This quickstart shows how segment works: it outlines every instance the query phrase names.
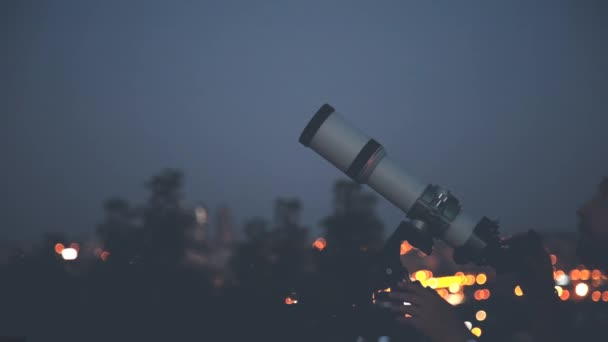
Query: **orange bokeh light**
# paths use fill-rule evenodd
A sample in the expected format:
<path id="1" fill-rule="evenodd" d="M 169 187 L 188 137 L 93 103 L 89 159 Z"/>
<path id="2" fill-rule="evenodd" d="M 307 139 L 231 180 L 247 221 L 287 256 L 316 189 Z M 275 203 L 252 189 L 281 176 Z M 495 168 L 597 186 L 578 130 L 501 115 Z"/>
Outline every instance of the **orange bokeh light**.
<path id="1" fill-rule="evenodd" d="M 580 271 L 580 276 L 581 280 L 589 280 L 589 279 L 591 275 L 590 271 L 586 269 Z"/>
<path id="2" fill-rule="evenodd" d="M 484 295 L 485 299 L 489 299 L 491 294 L 490 290 L 486 289 L 484 291 Z"/>
<path id="3" fill-rule="evenodd" d="M 485 284 L 487 280 L 487 276 L 483 273 L 481 273 L 476 276 L 476 280 L 477 284 L 481 285 Z"/>
<path id="4" fill-rule="evenodd" d="M 608 291 L 604 291 L 602 295 L 602 299 L 604 302 L 608 302 Z"/>
<path id="5" fill-rule="evenodd" d="M 593 270 L 591 274 L 591 278 L 594 280 L 600 280 L 601 278 L 601 271 L 596 269 L 597 270 Z"/>
<path id="6" fill-rule="evenodd" d="M 100 256 L 101 260 L 105 262 L 108 258 L 110 254 L 110 252 L 106 251 L 102 251 L 104 252 L 101 252 Z"/>
<path id="7" fill-rule="evenodd" d="M 297 303 L 297 300 L 295 300 L 288 296 L 289 297 L 286 297 L 284 302 L 285 302 L 286 305 L 292 305 Z"/>
<path id="8" fill-rule="evenodd" d="M 551 263 L 552 265 L 556 265 L 557 261 L 557 256 L 555 254 L 551 254 L 550 257 Z"/>
<path id="9" fill-rule="evenodd" d="M 570 291 L 566 289 L 565 288 L 562 292 L 562 295 L 561 293 L 560 298 L 564 301 L 568 300 L 570 297 Z"/>
<path id="10" fill-rule="evenodd" d="M 593 292 L 591 297 L 594 302 L 598 302 L 601 298 L 602 297 L 602 293 L 599 291 L 595 291 Z"/>
<path id="11" fill-rule="evenodd" d="M 490 298 L 490 291 L 487 289 L 479 289 L 481 290 L 476 290 L 474 293 L 474 298 L 477 300 L 485 300 Z"/>
<path id="12" fill-rule="evenodd" d="M 571 280 L 575 281 L 580 279 L 580 271 L 577 269 L 573 269 L 575 270 L 571 270 L 570 275 Z"/>
<path id="13" fill-rule="evenodd" d="M 413 247 L 407 240 L 403 240 L 400 247 L 400 255 L 404 255 L 411 251 L 413 248 Z"/>
<path id="14" fill-rule="evenodd" d="M 62 243 L 57 243 L 56 245 L 55 243 L 54 250 L 57 254 L 61 254 L 61 253 L 65 247 Z"/>
<path id="15" fill-rule="evenodd" d="M 321 251 L 326 247 L 327 243 L 325 239 L 323 238 L 319 238 L 315 240 L 312 246 L 316 249 L 320 251 Z"/>
<path id="16" fill-rule="evenodd" d="M 516 296 L 520 297 L 524 295 L 524 293 L 520 286 L 518 285 L 514 288 L 514 292 Z"/>

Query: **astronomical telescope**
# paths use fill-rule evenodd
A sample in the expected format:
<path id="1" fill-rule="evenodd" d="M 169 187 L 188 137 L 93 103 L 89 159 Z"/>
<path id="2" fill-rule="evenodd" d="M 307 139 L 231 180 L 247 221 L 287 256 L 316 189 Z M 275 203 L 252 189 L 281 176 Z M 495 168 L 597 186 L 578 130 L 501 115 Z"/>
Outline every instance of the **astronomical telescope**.
<path id="1" fill-rule="evenodd" d="M 454 249 L 453 259 L 460 264 L 473 262 L 479 265 L 491 265 L 499 272 L 510 272 L 519 264 L 512 259 L 532 245 L 539 246 L 541 241 L 538 235 L 530 231 L 526 237 L 517 240 L 517 245 L 512 245 L 499 238 L 498 223 L 486 217 L 475 219 L 463 210 L 459 200 L 447 189 L 435 184 L 425 184 L 396 164 L 390 157 L 384 147 L 351 124 L 347 119 L 328 104 L 324 104 L 314 115 L 299 137 L 299 142 L 317 153 L 359 184 L 366 184 L 405 213 L 407 219 L 402 221 L 385 245 L 387 256 L 384 267 L 385 283 L 393 283 L 401 277 L 398 248 L 401 241 L 406 240 L 412 245 L 427 254 L 431 254 L 434 240 L 441 239 Z"/>

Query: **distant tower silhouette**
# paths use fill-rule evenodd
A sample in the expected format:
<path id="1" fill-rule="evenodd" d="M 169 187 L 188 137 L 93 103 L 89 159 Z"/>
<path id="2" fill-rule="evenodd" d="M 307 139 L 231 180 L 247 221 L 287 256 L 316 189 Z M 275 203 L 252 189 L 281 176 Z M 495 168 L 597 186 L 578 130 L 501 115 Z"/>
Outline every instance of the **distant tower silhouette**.
<path id="1" fill-rule="evenodd" d="M 193 228 L 193 232 L 192 236 L 195 241 L 202 242 L 208 238 L 207 234 L 208 216 L 208 211 L 205 205 L 202 204 L 195 207 L 194 211 L 195 219 L 195 223 Z"/>
<path id="2" fill-rule="evenodd" d="M 204 204 L 199 204 L 192 208 L 185 209 L 191 217 L 191 223 L 186 231 L 185 254 L 185 261 L 192 265 L 202 266 L 208 264 L 208 260 L 206 250 L 206 245 L 208 238 L 207 230 L 208 224 L 208 210 Z"/>
<path id="3" fill-rule="evenodd" d="M 225 206 L 221 206 L 218 210 L 216 217 L 216 241 L 221 244 L 230 244 L 234 242 L 236 237 L 235 236 L 234 228 L 233 224 L 232 213 L 229 207 Z"/>

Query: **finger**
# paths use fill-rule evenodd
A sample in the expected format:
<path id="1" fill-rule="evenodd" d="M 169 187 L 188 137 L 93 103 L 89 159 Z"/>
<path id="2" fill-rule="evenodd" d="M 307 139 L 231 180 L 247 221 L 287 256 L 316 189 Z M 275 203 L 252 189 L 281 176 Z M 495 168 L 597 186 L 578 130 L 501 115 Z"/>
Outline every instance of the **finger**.
<path id="1" fill-rule="evenodd" d="M 387 301 L 376 301 L 375 306 L 391 311 L 393 313 L 398 314 L 402 316 L 406 314 L 413 315 L 418 315 L 418 316 L 422 314 L 424 310 L 420 307 L 412 305 L 403 305 L 402 303 L 398 303 Z"/>
<path id="2" fill-rule="evenodd" d="M 388 297 L 394 301 L 401 302 L 401 303 L 405 302 L 409 303 L 413 305 L 421 305 L 425 301 L 422 297 L 415 294 L 406 293 L 402 292 L 391 292 Z"/>
<path id="3" fill-rule="evenodd" d="M 401 281 L 397 283 L 397 287 L 400 289 L 405 290 L 413 290 L 417 288 L 422 287 L 421 283 L 418 281 L 412 281 L 414 282 L 408 281 Z"/>
<path id="4" fill-rule="evenodd" d="M 426 298 L 431 294 L 436 293 L 432 289 L 423 287 L 420 283 L 421 282 L 415 281 L 417 282 L 408 283 L 403 285 L 402 290 L 405 292 L 422 298 Z"/>
<path id="5" fill-rule="evenodd" d="M 396 318 L 396 322 L 400 325 L 410 327 L 412 327 L 418 330 L 421 330 L 422 325 L 422 321 L 418 318 L 417 318 L 413 316 L 409 317 L 400 317 Z"/>
<path id="6" fill-rule="evenodd" d="M 419 317 L 423 312 L 423 309 L 419 307 L 415 306 L 393 305 L 392 305 L 390 309 L 393 313 L 398 314 L 401 316 L 410 315 L 415 317 Z"/>

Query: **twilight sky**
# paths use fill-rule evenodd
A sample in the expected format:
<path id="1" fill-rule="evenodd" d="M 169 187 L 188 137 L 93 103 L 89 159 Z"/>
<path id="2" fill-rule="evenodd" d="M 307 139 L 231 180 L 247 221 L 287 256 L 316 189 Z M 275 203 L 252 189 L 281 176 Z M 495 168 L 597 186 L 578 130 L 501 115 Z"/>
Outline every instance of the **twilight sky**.
<path id="1" fill-rule="evenodd" d="M 144 200 L 143 182 L 165 166 L 184 169 L 189 201 L 204 201 L 213 209 L 224 202 L 232 206 L 237 224 L 254 215 L 272 217 L 272 200 L 279 196 L 298 196 L 303 200 L 303 222 L 314 227 L 331 209 L 331 184 L 342 175 L 334 167 L 297 142 L 299 134 L 318 107 L 327 102 L 383 145 L 398 163 L 425 182 L 440 183 L 453 191 L 472 215 L 499 218 L 505 232 L 530 228 L 565 230 L 574 229 L 576 208 L 593 190 L 602 175 L 608 174 L 608 6 L 605 1 L 297 1 L 4 1 L 0 2 L 0 238 L 33 237 L 44 231 L 90 232 L 101 217 L 101 201 L 113 195 L 140 202 Z M 403 214 L 382 199 L 378 209 L 389 230 L 397 226 Z"/>

